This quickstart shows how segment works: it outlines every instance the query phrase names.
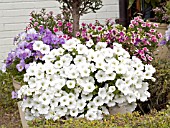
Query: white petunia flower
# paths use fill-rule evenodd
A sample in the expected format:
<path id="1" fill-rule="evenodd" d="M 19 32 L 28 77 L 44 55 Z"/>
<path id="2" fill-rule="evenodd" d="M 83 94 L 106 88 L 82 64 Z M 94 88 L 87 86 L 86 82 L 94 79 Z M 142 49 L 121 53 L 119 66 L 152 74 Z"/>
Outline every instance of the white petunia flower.
<path id="1" fill-rule="evenodd" d="M 98 42 L 95 46 L 95 50 L 101 50 L 102 48 L 106 48 L 107 44 L 107 42 Z"/>
<path id="2" fill-rule="evenodd" d="M 86 105 L 86 100 L 80 99 L 82 100 L 78 100 L 77 103 L 77 107 L 79 110 L 83 110 Z"/>
<path id="3" fill-rule="evenodd" d="M 91 111 L 87 111 L 87 114 L 86 112 L 85 117 L 89 120 L 95 120 L 97 118 L 97 114 L 95 112 Z"/>
<path id="4" fill-rule="evenodd" d="M 58 69 L 63 67 L 63 62 L 61 61 L 57 61 L 54 63 L 54 67 Z"/>
<path id="5" fill-rule="evenodd" d="M 86 46 L 82 44 L 78 44 L 77 47 L 78 54 L 84 54 L 88 52 L 88 50 Z"/>
<path id="6" fill-rule="evenodd" d="M 88 40 L 90 41 L 86 41 L 86 46 L 88 47 L 92 47 L 90 46 L 94 45 L 94 43 L 92 39 Z"/>
<path id="7" fill-rule="evenodd" d="M 95 77 L 99 83 L 105 82 L 106 80 L 106 75 L 104 71 L 100 70 L 95 74 Z"/>
<path id="8" fill-rule="evenodd" d="M 77 55 L 74 59 L 74 62 L 77 66 L 77 64 L 81 64 L 82 62 L 82 64 L 86 63 L 86 58 L 85 57 L 81 55 Z"/>
<path id="9" fill-rule="evenodd" d="M 70 115 L 74 117 L 77 117 L 78 113 L 78 109 L 71 109 L 70 111 Z"/>
<path id="10" fill-rule="evenodd" d="M 35 41 L 33 45 L 33 50 L 38 50 L 39 52 L 44 43 L 41 41 Z"/>
<path id="11" fill-rule="evenodd" d="M 95 88 L 95 85 L 94 84 L 89 82 L 90 83 L 85 83 L 87 84 L 83 85 L 84 87 L 84 91 L 90 93 L 91 91 L 92 93 Z"/>
<path id="12" fill-rule="evenodd" d="M 36 30 L 33 28 L 32 28 L 28 30 L 27 33 L 28 34 L 36 34 Z"/>
<path id="13" fill-rule="evenodd" d="M 97 111 L 98 107 L 99 106 L 95 106 L 97 105 L 92 101 L 87 104 L 88 109 L 92 110 L 93 111 Z"/>
<path id="14" fill-rule="evenodd" d="M 59 101 L 60 101 L 60 105 L 62 106 L 69 105 L 69 101 L 67 97 L 68 96 L 62 96 Z"/>
<path id="15" fill-rule="evenodd" d="M 93 95 L 91 93 L 87 95 L 82 94 L 81 96 L 83 100 L 90 101 L 92 99 Z"/>
<path id="16" fill-rule="evenodd" d="M 50 46 L 45 44 L 43 44 L 42 46 L 41 44 L 40 51 L 42 54 L 48 54 L 50 51 Z"/>
<path id="17" fill-rule="evenodd" d="M 101 99 L 105 99 L 106 95 L 107 95 L 106 90 L 105 88 L 99 88 L 98 95 Z"/>
<path id="18" fill-rule="evenodd" d="M 99 96 L 97 96 L 93 99 L 93 103 L 94 102 L 96 106 L 102 106 L 104 104 L 104 100 Z"/>
<path id="19" fill-rule="evenodd" d="M 75 84 L 75 80 L 68 80 L 66 83 L 66 84 L 69 89 L 74 88 L 76 83 Z"/>
<path id="20" fill-rule="evenodd" d="M 109 92 L 113 93 L 116 89 L 115 86 L 109 86 L 108 92 Z"/>
<path id="21" fill-rule="evenodd" d="M 48 114 L 50 107 L 48 105 L 40 104 L 39 103 L 39 107 L 37 109 L 40 115 L 41 114 Z"/>
<path id="22" fill-rule="evenodd" d="M 51 98 L 48 96 L 44 94 L 42 94 L 39 98 L 39 100 L 42 104 L 47 105 L 49 105 L 51 101 Z"/>

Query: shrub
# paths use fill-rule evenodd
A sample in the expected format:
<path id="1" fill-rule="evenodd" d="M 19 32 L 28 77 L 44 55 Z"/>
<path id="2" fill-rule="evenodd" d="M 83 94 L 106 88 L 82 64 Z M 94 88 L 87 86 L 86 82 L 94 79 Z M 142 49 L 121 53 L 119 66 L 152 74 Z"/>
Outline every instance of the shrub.
<path id="1" fill-rule="evenodd" d="M 169 128 L 170 126 L 170 108 L 169 108 L 166 110 L 158 112 L 155 110 L 153 111 L 149 114 L 145 115 L 141 115 L 137 112 L 135 112 L 132 114 L 128 113 L 124 114 L 118 114 L 109 116 L 105 116 L 105 118 L 104 119 L 99 121 L 100 120 L 91 121 L 84 119 L 77 119 L 61 120 L 55 121 L 55 122 L 51 120 L 39 120 L 37 119 L 33 121 L 28 122 L 28 123 L 31 128 L 38 128 L 36 127 L 43 128 L 66 128 L 107 128 Z"/>
<path id="2" fill-rule="evenodd" d="M 151 96 L 147 102 L 142 103 L 137 104 L 140 106 L 140 110 L 144 112 L 143 113 L 149 112 L 152 108 L 159 110 L 164 109 L 170 100 L 170 93 L 169 95 L 170 89 L 170 60 L 157 60 L 156 62 L 155 60 L 153 64 L 156 69 L 156 71 L 153 77 L 157 79 L 156 80 L 155 82 L 151 81 L 149 83 L 149 91 L 151 94 Z"/>
<path id="3" fill-rule="evenodd" d="M 13 90 L 13 86 L 11 86 L 12 84 L 12 79 L 10 75 L 11 74 L 5 73 L 3 73 L 0 69 L 0 108 L 1 106 L 4 110 L 4 112 L 6 111 L 10 111 L 11 109 L 12 108 L 16 106 L 16 102 L 10 97 L 12 97 L 11 93 Z"/>

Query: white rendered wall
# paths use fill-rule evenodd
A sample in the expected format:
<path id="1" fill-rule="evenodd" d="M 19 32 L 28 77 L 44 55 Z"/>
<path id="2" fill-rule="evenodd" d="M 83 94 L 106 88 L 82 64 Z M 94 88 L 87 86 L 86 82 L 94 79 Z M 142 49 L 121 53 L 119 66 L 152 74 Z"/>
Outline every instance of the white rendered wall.
<path id="1" fill-rule="evenodd" d="M 47 11 L 52 11 L 56 14 L 60 13 L 59 4 L 59 3 L 54 0 L 0 0 L 0 66 L 1 66 L 3 61 L 6 57 L 8 52 L 12 49 L 14 48 L 13 43 L 13 37 L 14 37 L 19 33 L 23 31 L 27 25 L 29 21 L 29 15 L 31 11 L 36 10 L 34 11 L 39 11 L 43 8 L 47 8 Z M 104 23 L 105 19 L 110 18 L 114 19 L 119 17 L 119 5 L 118 7 L 119 0 L 103 0 L 103 5 L 104 5 L 101 9 L 96 12 L 98 13 L 92 13 L 86 14 L 81 17 L 81 22 L 87 22 L 85 23 L 93 22 L 93 24 L 95 20 L 99 20 L 99 21 Z"/>

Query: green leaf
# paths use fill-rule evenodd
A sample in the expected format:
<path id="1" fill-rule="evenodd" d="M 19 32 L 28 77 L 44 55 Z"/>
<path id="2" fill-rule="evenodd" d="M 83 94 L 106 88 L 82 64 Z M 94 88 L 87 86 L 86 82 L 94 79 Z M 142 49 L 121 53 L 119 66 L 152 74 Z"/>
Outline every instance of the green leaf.
<path id="1" fill-rule="evenodd" d="M 129 0 L 128 10 L 129 9 L 129 7 L 130 9 L 133 4 L 135 0 Z"/>
<path id="2" fill-rule="evenodd" d="M 151 0 L 145 0 L 146 3 L 150 3 Z"/>

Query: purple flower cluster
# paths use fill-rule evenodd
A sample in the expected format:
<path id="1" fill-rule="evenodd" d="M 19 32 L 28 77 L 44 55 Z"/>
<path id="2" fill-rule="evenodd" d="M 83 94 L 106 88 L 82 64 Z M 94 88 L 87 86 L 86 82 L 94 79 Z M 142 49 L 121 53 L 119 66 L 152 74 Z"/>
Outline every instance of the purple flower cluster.
<path id="1" fill-rule="evenodd" d="M 6 60 L 6 68 L 10 68 L 11 65 L 14 64 L 19 72 L 23 71 L 23 70 L 28 68 L 30 63 L 34 61 L 41 61 L 42 57 L 45 55 L 41 53 L 41 52 L 37 50 L 33 50 L 33 45 L 35 41 L 42 41 L 44 44 L 49 45 L 51 50 L 54 49 L 58 48 L 61 45 L 65 43 L 65 39 L 54 34 L 48 29 L 44 29 L 43 27 L 38 31 L 40 32 L 36 32 L 33 28 L 31 31 L 31 29 L 24 33 L 24 37 L 23 38 L 23 33 L 19 35 L 21 36 L 13 41 L 18 41 L 19 39 L 19 42 L 16 49 L 12 51 L 8 54 L 8 56 Z"/>

